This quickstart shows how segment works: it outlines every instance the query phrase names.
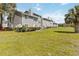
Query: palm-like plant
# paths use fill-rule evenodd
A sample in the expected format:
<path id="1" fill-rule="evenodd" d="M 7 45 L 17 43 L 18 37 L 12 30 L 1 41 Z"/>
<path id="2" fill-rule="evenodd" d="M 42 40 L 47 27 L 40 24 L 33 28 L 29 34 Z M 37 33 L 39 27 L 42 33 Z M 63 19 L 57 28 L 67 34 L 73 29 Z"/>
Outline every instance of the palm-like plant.
<path id="1" fill-rule="evenodd" d="M 9 18 L 10 22 L 13 22 L 14 14 L 15 14 L 16 4 L 12 3 L 9 3 L 8 6 Z"/>
<path id="2" fill-rule="evenodd" d="M 74 8 L 70 9 L 68 14 L 65 15 L 65 23 L 73 23 L 75 28 L 75 32 L 78 33 L 79 33 L 79 6 L 75 6 Z"/>
<path id="3" fill-rule="evenodd" d="M 2 27 L 2 15 L 3 9 L 2 8 L 2 4 L 0 2 L 0 30 Z"/>
<path id="4" fill-rule="evenodd" d="M 7 6 L 9 14 L 8 19 L 8 23 L 9 21 L 8 25 L 11 26 L 11 24 L 13 24 L 14 15 L 15 15 L 16 4 L 14 3 L 8 3 L 8 6 Z"/>
<path id="5" fill-rule="evenodd" d="M 3 3 L 1 4 L 0 5 L 0 20 L 1 20 L 0 24 L 2 24 L 2 19 L 3 21 L 2 15 L 6 13 L 5 12 L 9 14 L 8 17 L 9 24 L 11 22 L 13 22 L 14 15 L 15 11 L 16 5 L 15 3 Z M 5 16 L 4 15 L 4 17 L 5 17 Z"/>

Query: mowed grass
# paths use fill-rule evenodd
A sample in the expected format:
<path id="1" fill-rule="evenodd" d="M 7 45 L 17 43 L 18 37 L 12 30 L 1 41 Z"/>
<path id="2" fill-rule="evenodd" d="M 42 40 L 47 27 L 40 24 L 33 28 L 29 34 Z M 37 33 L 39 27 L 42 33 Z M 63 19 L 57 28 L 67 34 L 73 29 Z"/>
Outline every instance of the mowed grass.
<path id="1" fill-rule="evenodd" d="M 9 55 L 10 56 L 68 56 L 75 55 L 73 56 L 79 55 L 79 35 L 78 33 L 74 33 L 74 29 L 70 27 L 61 27 L 57 28 L 45 29 L 39 31 L 29 32 L 22 32 L 18 33 L 20 32 L 8 31 L 0 31 L 0 55 L 3 56 L 1 55 L 5 56 Z"/>

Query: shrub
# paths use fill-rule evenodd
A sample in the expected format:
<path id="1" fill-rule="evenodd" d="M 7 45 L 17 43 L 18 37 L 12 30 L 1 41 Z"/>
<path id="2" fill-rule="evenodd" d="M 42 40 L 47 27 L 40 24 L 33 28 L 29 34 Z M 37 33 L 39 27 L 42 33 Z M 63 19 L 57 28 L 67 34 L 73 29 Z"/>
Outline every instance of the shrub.
<path id="1" fill-rule="evenodd" d="M 21 32 L 21 28 L 18 27 L 16 28 L 15 29 L 16 32 Z"/>
<path id="2" fill-rule="evenodd" d="M 26 26 L 24 24 L 21 29 L 21 32 L 25 32 L 26 30 Z"/>
<path id="3" fill-rule="evenodd" d="M 41 28 L 42 27 L 37 27 L 36 30 L 40 30 Z"/>
<path id="4" fill-rule="evenodd" d="M 26 32 L 27 30 L 27 26 L 26 25 L 22 25 L 20 24 L 16 26 L 15 31 L 18 32 Z"/>
<path id="5" fill-rule="evenodd" d="M 20 24 L 16 26 L 15 31 L 17 32 L 21 32 L 32 31 L 39 30 L 41 28 L 39 27 L 28 27 L 28 25 L 22 25 Z"/>
<path id="6" fill-rule="evenodd" d="M 4 31 L 12 31 L 13 29 L 8 27 L 4 27 L 3 30 Z"/>
<path id="7" fill-rule="evenodd" d="M 64 24 L 58 24 L 58 27 L 64 27 Z"/>

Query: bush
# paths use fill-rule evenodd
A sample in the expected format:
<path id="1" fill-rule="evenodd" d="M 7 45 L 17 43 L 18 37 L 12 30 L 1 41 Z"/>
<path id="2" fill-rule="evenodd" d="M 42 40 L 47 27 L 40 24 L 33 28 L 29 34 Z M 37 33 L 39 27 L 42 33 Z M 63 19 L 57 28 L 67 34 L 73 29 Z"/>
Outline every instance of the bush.
<path id="1" fill-rule="evenodd" d="M 40 30 L 42 28 L 40 27 L 36 27 L 36 30 Z"/>
<path id="2" fill-rule="evenodd" d="M 64 27 L 64 24 L 58 24 L 58 27 Z"/>
<path id="3" fill-rule="evenodd" d="M 12 31 L 14 29 L 7 27 L 6 27 L 1 30 L 5 31 Z"/>
<path id="4" fill-rule="evenodd" d="M 32 31 L 39 30 L 41 28 L 39 27 L 28 27 L 28 25 L 22 25 L 20 24 L 16 26 L 15 31 L 17 32 L 21 32 Z"/>
<path id="5" fill-rule="evenodd" d="M 16 28 L 15 29 L 16 32 L 21 32 L 21 28 L 18 27 Z"/>
<path id="6" fill-rule="evenodd" d="M 16 26 L 15 31 L 18 32 L 26 32 L 27 30 L 27 26 L 26 25 L 22 25 L 20 24 Z"/>
<path id="7" fill-rule="evenodd" d="M 33 27 L 29 27 L 25 30 L 28 31 L 35 31 L 37 29 Z"/>
<path id="8" fill-rule="evenodd" d="M 26 32 L 26 26 L 24 24 L 21 29 L 21 32 Z"/>

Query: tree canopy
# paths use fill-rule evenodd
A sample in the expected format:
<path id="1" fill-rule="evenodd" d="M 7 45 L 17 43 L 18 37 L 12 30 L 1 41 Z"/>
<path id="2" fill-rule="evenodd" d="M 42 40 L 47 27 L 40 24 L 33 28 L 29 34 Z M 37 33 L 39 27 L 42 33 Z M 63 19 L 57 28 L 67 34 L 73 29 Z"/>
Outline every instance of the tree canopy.
<path id="1" fill-rule="evenodd" d="M 79 6 L 75 6 L 75 7 L 69 10 L 67 14 L 65 14 L 65 22 L 68 23 L 74 23 L 74 24 L 78 22 L 79 22 Z"/>

